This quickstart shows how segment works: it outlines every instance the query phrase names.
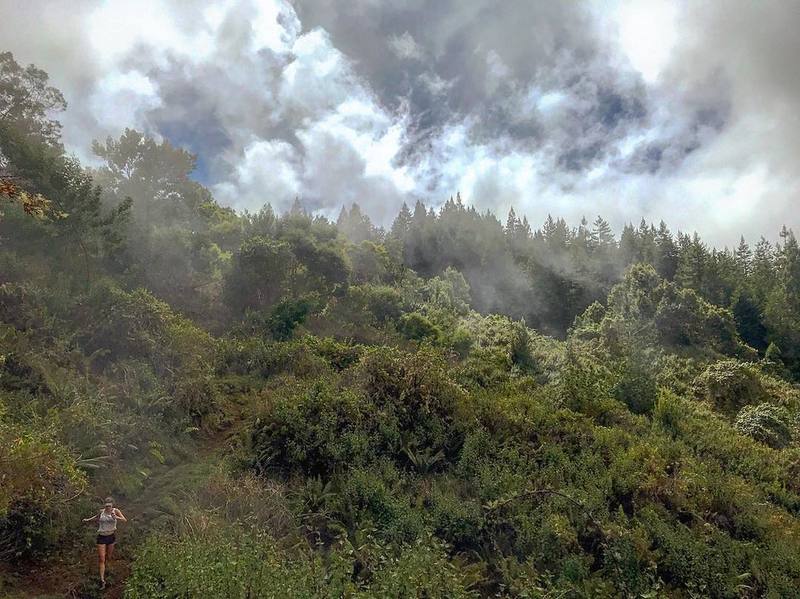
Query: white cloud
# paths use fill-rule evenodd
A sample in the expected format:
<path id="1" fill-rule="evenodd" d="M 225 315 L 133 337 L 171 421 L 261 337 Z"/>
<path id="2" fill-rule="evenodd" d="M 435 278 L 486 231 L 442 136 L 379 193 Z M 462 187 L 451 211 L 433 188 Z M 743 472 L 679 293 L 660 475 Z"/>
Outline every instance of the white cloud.
<path id="1" fill-rule="evenodd" d="M 162 105 L 156 84 L 140 72 L 133 70 L 122 73 L 112 72 L 99 81 L 89 100 L 89 107 L 100 128 L 106 130 L 113 130 L 118 127 L 120 123 L 125 123 L 130 127 L 142 129 L 147 128 L 145 114 L 149 110 Z"/>
<path id="2" fill-rule="evenodd" d="M 300 160 L 294 146 L 279 140 L 256 140 L 247 146 L 238 160 L 231 180 L 215 185 L 214 190 L 219 199 L 236 208 L 256 211 L 266 204 L 272 204 L 277 210 L 285 210 L 289 208 L 294 199 L 302 191 L 298 173 Z"/>
<path id="3" fill-rule="evenodd" d="M 621 0 L 613 11 L 617 24 L 620 45 L 631 63 L 648 82 L 655 82 L 670 60 L 672 51 L 677 40 L 677 4 L 668 0 Z"/>
<path id="4" fill-rule="evenodd" d="M 297 39 L 291 48 L 292 59 L 282 73 L 279 95 L 282 111 L 301 111 L 306 114 L 318 114 L 332 109 L 348 99 L 352 93 L 363 95 L 364 91 L 352 73 L 348 63 L 338 50 L 333 48 L 327 35 L 324 31 L 317 29 L 302 35 Z"/>
<path id="5" fill-rule="evenodd" d="M 422 49 L 416 42 L 410 33 L 406 30 L 402 35 L 390 37 L 388 41 L 390 47 L 399 58 L 409 60 L 420 60 L 424 57 L 424 53 Z"/>
<path id="6" fill-rule="evenodd" d="M 549 212 L 571 220 L 602 214 L 618 226 L 642 218 L 663 219 L 675 229 L 696 229 L 714 243 L 734 243 L 739 234 L 774 236 L 782 222 L 798 228 L 800 215 L 792 204 L 800 192 L 800 138 L 797 16 L 779 2 L 675 4 L 663 0 L 559 5 L 511 1 L 499 12 L 486 0 L 469 0 L 443 16 L 421 1 L 403 8 L 370 0 L 338 12 L 310 2 L 349 34 L 371 18 L 361 36 L 339 36 L 319 22 L 301 24 L 294 5 L 285 0 L 208 0 L 191 4 L 175 0 L 45 2 L 0 0 L 2 14 L 14 10 L 15 20 L 0 21 L 0 36 L 21 62 L 33 62 L 45 68 L 71 104 L 63 118 L 66 147 L 87 161 L 91 139 L 118 134 L 128 125 L 190 141 L 211 166 L 213 188 L 219 199 L 238 208 L 258 209 L 264 201 L 285 209 L 298 194 L 321 212 L 334 215 L 341 204 L 356 201 L 386 225 L 401 201 L 421 198 L 436 205 L 460 189 L 466 200 L 502 213 L 512 205 L 538 224 Z M 565 148 L 580 151 L 574 169 L 560 164 Z M 533 23 L 536 35 L 523 35 Z"/>

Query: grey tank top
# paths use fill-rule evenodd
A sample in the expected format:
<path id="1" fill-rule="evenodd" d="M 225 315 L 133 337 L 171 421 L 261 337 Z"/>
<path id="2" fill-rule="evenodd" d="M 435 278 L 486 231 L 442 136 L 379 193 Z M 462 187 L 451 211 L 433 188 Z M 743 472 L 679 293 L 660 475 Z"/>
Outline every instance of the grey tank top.
<path id="1" fill-rule="evenodd" d="M 98 534 L 105 535 L 109 535 L 114 533 L 117 527 L 116 522 L 116 517 L 113 513 L 108 515 L 104 510 L 100 513 L 98 521 L 99 521 Z"/>

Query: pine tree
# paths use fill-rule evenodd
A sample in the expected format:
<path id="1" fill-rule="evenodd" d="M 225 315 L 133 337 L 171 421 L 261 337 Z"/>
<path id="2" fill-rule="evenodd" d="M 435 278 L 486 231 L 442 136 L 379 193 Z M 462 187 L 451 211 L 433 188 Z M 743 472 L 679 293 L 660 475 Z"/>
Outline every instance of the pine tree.
<path id="1" fill-rule="evenodd" d="M 343 231 L 347 218 L 347 211 L 346 206 L 343 205 L 340 210 L 339 214 L 336 221 L 337 228 Z"/>
<path id="2" fill-rule="evenodd" d="M 767 297 L 775 284 L 776 273 L 774 255 L 772 245 L 762 236 L 756 245 L 751 264 L 751 270 L 749 280 L 752 291 L 760 309 L 764 309 Z"/>
<path id="3" fill-rule="evenodd" d="M 337 226 L 342 233 L 354 243 L 360 243 L 366 240 L 376 240 L 378 236 L 378 231 L 367 215 L 363 213 L 360 207 L 357 203 L 353 203 L 348 212 L 344 206 L 337 220 Z"/>
<path id="4" fill-rule="evenodd" d="M 399 240 L 404 240 L 408 233 L 411 225 L 412 215 L 406 203 L 404 202 L 401 207 L 401 208 L 390 229 L 390 237 Z"/>
<path id="5" fill-rule="evenodd" d="M 785 286 L 788 296 L 793 299 L 800 311 L 800 248 L 793 232 L 784 225 L 779 235 L 783 241 L 781 249 L 779 253 L 779 275 L 780 283 Z"/>
<path id="6" fill-rule="evenodd" d="M 741 236 L 739 244 L 735 252 L 735 257 L 736 263 L 741 272 L 745 277 L 750 275 L 751 269 L 752 252 L 749 246 L 746 242 L 743 236 Z"/>
<path id="7" fill-rule="evenodd" d="M 587 279 L 591 278 L 592 265 L 590 258 L 592 251 L 592 242 L 591 235 L 588 228 L 588 221 L 583 217 L 573 234 L 570 243 L 570 258 L 573 263 L 573 269 L 582 273 Z"/>
<path id="8" fill-rule="evenodd" d="M 664 221 L 661 221 L 655 236 L 655 242 L 657 250 L 655 267 L 660 275 L 671 282 L 674 278 L 678 267 L 678 249 L 673 239 L 672 235 Z"/>
<path id="9" fill-rule="evenodd" d="M 593 245 L 596 250 L 607 253 L 610 253 L 616 244 L 613 232 L 608 222 L 601 217 L 599 215 L 593 223 L 591 234 Z"/>
<path id="10" fill-rule="evenodd" d="M 620 253 L 620 257 L 624 266 L 639 262 L 641 258 L 638 245 L 638 237 L 636 231 L 631 224 L 627 224 L 623 228 L 620 239 L 619 247 Z"/>
<path id="11" fill-rule="evenodd" d="M 706 285 L 706 278 L 707 263 L 709 256 L 707 249 L 700 239 L 698 234 L 695 232 L 685 249 L 680 252 L 678 269 L 676 275 L 676 281 L 680 286 L 692 289 L 702 294 L 706 294 L 707 290 Z"/>
<path id="12" fill-rule="evenodd" d="M 523 219 L 520 227 L 518 231 L 518 236 L 522 239 L 526 241 L 532 239 L 532 234 L 531 227 L 527 218 L 527 216 L 523 216 Z"/>
<path id="13" fill-rule="evenodd" d="M 307 212 L 300 200 L 298 195 L 294 200 L 288 213 L 293 216 L 308 216 Z"/>
<path id="14" fill-rule="evenodd" d="M 784 227 L 780 234 L 783 242 L 777 253 L 776 282 L 767 297 L 764 311 L 769 339 L 782 349 L 784 363 L 795 377 L 800 377 L 800 249 L 792 231 Z"/>
<path id="15" fill-rule="evenodd" d="M 517 218 L 513 207 L 510 208 L 507 219 L 505 229 L 505 234 L 508 240 L 512 241 L 516 240 L 517 235 L 517 231 L 520 224 Z"/>

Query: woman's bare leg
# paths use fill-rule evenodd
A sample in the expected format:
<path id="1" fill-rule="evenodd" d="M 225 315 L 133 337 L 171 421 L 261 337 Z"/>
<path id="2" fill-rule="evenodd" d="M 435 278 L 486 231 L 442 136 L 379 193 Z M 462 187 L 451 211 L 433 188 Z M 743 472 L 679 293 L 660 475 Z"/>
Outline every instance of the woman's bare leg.
<path id="1" fill-rule="evenodd" d="M 109 564 L 112 558 L 115 546 L 114 542 L 111 544 L 107 545 L 106 552 L 106 563 Z"/>
<path id="2" fill-rule="evenodd" d="M 106 545 L 98 544 L 97 547 L 98 551 L 99 565 L 99 576 L 102 583 L 105 583 L 105 571 L 106 549 Z"/>

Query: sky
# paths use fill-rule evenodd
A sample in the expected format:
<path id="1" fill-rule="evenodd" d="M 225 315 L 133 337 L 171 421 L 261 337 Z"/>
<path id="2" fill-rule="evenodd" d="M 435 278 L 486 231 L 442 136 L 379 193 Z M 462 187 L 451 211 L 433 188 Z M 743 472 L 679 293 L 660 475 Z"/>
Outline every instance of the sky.
<path id="1" fill-rule="evenodd" d="M 309 210 L 335 217 L 341 206 L 356 202 L 379 224 L 388 225 L 403 202 L 437 206 L 459 191 L 465 202 L 497 213 L 502 221 L 511 206 L 538 227 L 549 213 L 574 225 L 602 214 L 618 232 L 625 223 L 664 220 L 673 231 L 698 232 L 714 246 L 735 245 L 740 237 L 775 239 L 782 224 L 800 231 L 800 95 L 800 2 L 792 0 L 666 2 L 661 0 L 554 2 L 547 0 L 115 0 L 0 0 L 0 50 L 11 50 L 18 62 L 45 68 L 70 105 L 61 117 L 66 148 L 91 165 L 91 142 L 134 128 L 192 150 L 198 157 L 197 179 L 209 186 L 220 203 L 255 212 L 266 203 L 285 211 L 297 196 Z"/>

